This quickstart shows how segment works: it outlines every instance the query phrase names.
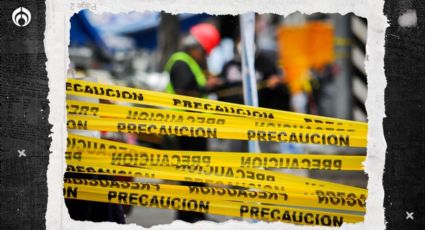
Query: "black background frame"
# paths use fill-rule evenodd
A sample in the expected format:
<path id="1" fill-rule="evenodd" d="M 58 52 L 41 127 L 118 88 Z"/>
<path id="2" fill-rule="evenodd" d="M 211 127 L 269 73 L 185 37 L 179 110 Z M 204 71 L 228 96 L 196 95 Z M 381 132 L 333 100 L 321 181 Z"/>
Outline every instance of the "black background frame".
<path id="1" fill-rule="evenodd" d="M 47 204 L 47 189 L 46 174 L 49 161 L 50 131 L 52 125 L 48 123 L 49 105 L 47 97 L 49 91 L 46 67 L 46 56 L 43 43 L 45 26 L 45 1 L 0 1 L 0 182 L 0 229 L 46 229 L 45 216 Z M 384 63 L 387 82 L 385 97 L 386 116 L 383 123 L 387 149 L 383 181 L 385 194 L 384 198 L 385 216 L 388 229 L 424 229 L 424 161 L 425 129 L 424 125 L 425 73 L 425 1 L 421 0 L 385 0 L 384 12 L 390 25 L 386 30 Z M 18 27 L 11 21 L 11 14 L 18 6 L 25 6 L 32 14 L 32 22 L 26 27 Z M 408 9 L 416 9 L 417 27 L 403 28 L 398 25 L 398 17 Z M 408 219 L 406 212 L 413 212 L 414 219 Z M 19 151 L 25 150 L 26 157 L 19 157 Z"/>

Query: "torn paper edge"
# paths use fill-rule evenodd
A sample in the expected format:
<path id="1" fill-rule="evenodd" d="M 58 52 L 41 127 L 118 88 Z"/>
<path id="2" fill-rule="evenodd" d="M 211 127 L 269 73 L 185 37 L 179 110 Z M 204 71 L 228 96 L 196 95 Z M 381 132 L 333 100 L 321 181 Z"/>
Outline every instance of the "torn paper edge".
<path id="1" fill-rule="evenodd" d="M 68 49 L 70 30 L 70 18 L 78 9 L 71 10 L 71 3 L 77 4 L 84 2 L 97 5 L 94 13 L 110 12 L 115 13 L 126 13 L 132 11 L 164 11 L 172 13 L 200 13 L 204 12 L 210 14 L 240 14 L 246 12 L 271 13 L 287 16 L 291 13 L 298 11 L 305 14 L 310 14 L 318 12 L 347 14 L 351 12 L 368 20 L 365 67 L 368 83 L 368 95 L 366 103 L 369 125 L 367 155 L 365 166 L 365 171 L 368 175 L 368 195 L 365 218 L 365 222 L 354 224 L 344 224 L 340 229 L 384 229 L 385 225 L 383 204 L 384 196 L 383 184 L 382 180 L 385 160 L 386 144 L 383 133 L 383 119 L 385 115 L 384 94 L 386 83 L 384 72 L 384 55 L 385 31 L 388 24 L 383 12 L 384 0 L 378 0 L 369 1 L 363 0 L 263 0 L 126 0 L 116 1 L 110 0 L 82 1 L 70 0 L 64 1 L 46 0 L 46 24 L 44 44 L 47 57 L 46 68 L 48 73 L 50 110 L 49 121 L 52 125 L 52 142 L 50 148 L 51 153 L 47 173 L 48 199 L 46 217 L 46 229 L 97 229 L 101 230 L 116 229 L 146 229 L 135 224 L 121 225 L 106 222 L 98 223 L 87 221 L 75 221 L 71 219 L 66 208 L 62 192 L 65 163 L 64 153 L 66 146 L 65 80 L 69 62 Z M 152 229 L 257 229 L 263 228 L 272 229 L 334 229 L 336 228 L 299 226 L 277 222 L 273 223 L 259 222 L 252 223 L 231 220 L 224 223 L 216 223 L 205 221 L 194 224 L 188 224 L 181 221 L 175 221 L 170 224 L 153 226 Z"/>

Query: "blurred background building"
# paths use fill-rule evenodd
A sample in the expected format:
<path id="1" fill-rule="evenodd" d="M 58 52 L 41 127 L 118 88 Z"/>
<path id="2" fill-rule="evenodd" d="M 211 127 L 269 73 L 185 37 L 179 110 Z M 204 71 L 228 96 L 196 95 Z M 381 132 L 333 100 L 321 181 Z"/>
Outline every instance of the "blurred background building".
<path id="1" fill-rule="evenodd" d="M 367 21 L 354 15 L 322 14 L 304 15 L 300 13 L 293 13 L 287 17 L 271 14 L 256 15 L 256 53 L 262 53 L 278 68 L 277 72 L 280 77 L 279 83 L 285 87 L 288 97 L 282 97 L 273 102 L 279 105 L 288 104 L 287 110 L 353 120 L 366 121 L 367 117 L 364 103 L 367 96 L 367 81 L 364 68 Z M 164 66 L 172 54 L 179 50 L 181 40 L 189 31 L 191 27 L 201 22 L 209 22 L 218 28 L 221 38 L 220 44 L 212 51 L 207 60 L 209 73 L 213 75 L 223 75 L 223 68 L 231 61 L 236 59 L 238 54 L 239 20 L 238 16 L 213 16 L 205 14 L 186 14 L 174 15 L 154 12 L 119 14 L 104 13 L 100 15 L 84 10 L 71 17 L 69 56 L 71 63 L 69 67 L 69 78 L 88 78 L 98 82 L 164 92 L 170 78 L 164 70 Z M 262 146 L 262 152 L 339 154 L 358 154 L 365 155 L 366 149 L 309 145 L 279 144 Z M 127 223 L 135 223 L 148 228 L 153 225 L 170 223 L 174 218 L 174 211 L 168 210 L 135 207 L 127 211 Z M 363 172 L 352 172 L 284 170 L 282 171 L 366 188 L 367 178 Z M 144 135 L 121 135 L 103 132 L 103 138 L 158 148 L 173 148 L 172 144 L 160 137 Z M 230 147 L 220 140 L 209 140 L 209 151 L 231 151 Z M 209 97 L 213 99 L 219 99 L 230 92 L 237 94 L 240 90 L 212 91 Z M 223 221 L 231 218 L 217 216 L 208 216 L 211 221 Z M 259 83 L 259 87 L 267 87 L 267 84 Z"/>

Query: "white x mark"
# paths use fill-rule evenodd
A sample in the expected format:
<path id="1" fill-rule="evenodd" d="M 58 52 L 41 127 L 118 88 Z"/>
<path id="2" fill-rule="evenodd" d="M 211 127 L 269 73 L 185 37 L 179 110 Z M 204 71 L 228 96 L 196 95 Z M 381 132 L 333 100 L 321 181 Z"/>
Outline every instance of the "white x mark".
<path id="1" fill-rule="evenodd" d="M 18 150 L 19 156 L 20 157 L 26 157 L 25 150 L 26 149 L 21 149 L 23 150 Z"/>
<path id="2" fill-rule="evenodd" d="M 407 219 L 405 220 L 410 219 L 414 220 L 414 217 L 413 216 L 414 212 L 407 212 L 406 210 L 406 216 L 407 214 L 406 218 Z"/>

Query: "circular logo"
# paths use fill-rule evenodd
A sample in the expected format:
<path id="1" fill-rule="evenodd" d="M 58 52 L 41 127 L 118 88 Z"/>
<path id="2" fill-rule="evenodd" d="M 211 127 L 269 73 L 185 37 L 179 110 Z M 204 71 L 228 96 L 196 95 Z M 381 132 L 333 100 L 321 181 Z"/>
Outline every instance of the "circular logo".
<path id="1" fill-rule="evenodd" d="M 12 15 L 12 20 L 14 23 L 16 25 L 20 27 L 24 27 L 28 25 L 31 21 L 31 14 L 29 10 L 23 7 L 18 7 L 20 8 L 15 9 Z"/>

